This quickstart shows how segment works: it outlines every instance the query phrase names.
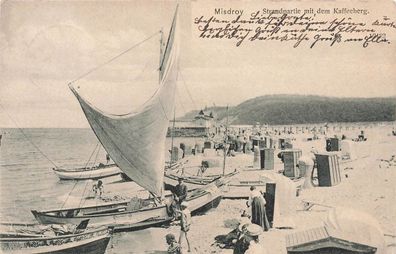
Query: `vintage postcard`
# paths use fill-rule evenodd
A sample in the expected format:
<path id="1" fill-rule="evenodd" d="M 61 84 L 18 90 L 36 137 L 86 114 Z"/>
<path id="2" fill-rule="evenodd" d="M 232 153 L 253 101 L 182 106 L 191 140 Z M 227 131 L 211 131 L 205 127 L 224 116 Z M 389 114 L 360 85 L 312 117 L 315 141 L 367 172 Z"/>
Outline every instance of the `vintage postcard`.
<path id="1" fill-rule="evenodd" d="M 396 0 L 352 0 L 247 0 L 191 1 L 144 0 L 1 0 L 0 19 L 0 237 L 1 253 L 266 253 L 365 253 L 388 254 L 396 252 Z"/>

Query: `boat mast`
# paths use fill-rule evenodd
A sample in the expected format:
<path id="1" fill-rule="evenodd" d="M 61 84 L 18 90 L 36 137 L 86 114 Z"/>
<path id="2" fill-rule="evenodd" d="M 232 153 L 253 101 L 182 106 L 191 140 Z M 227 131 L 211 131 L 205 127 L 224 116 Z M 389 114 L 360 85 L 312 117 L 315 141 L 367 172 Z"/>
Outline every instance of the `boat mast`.
<path id="1" fill-rule="evenodd" d="M 161 66 L 163 58 L 163 28 L 161 28 L 160 33 L 160 50 L 159 67 L 159 82 L 161 82 L 161 71 L 162 66 Z M 171 132 L 171 141 L 170 154 L 171 152 L 170 164 L 172 164 L 173 160 L 173 155 L 174 137 L 175 119 L 175 109 L 174 111 L 173 122 Z"/>
<path id="2" fill-rule="evenodd" d="M 224 141 L 224 150 L 223 167 L 223 177 L 225 174 L 226 157 L 227 155 L 227 148 L 228 134 L 227 136 L 228 128 L 228 106 L 227 104 L 226 113 L 226 125 Z"/>
<path id="3" fill-rule="evenodd" d="M 163 28 L 161 28 L 160 33 L 160 50 L 159 65 L 159 82 L 161 82 L 161 73 L 162 69 L 161 71 L 162 65 L 161 67 L 163 55 Z"/>
<path id="4" fill-rule="evenodd" d="M 173 158 L 173 151 L 174 141 L 174 137 L 175 121 L 175 110 L 174 108 L 173 125 L 172 123 L 171 138 L 171 166 L 173 162 L 173 160 L 172 160 Z"/>

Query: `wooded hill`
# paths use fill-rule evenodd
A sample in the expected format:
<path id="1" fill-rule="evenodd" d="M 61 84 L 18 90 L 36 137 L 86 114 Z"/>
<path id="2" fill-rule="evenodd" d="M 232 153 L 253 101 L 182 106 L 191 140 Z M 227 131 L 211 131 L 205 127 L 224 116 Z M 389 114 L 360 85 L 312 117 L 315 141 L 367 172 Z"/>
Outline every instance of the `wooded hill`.
<path id="1" fill-rule="evenodd" d="M 286 124 L 321 123 L 328 122 L 364 122 L 387 121 L 395 121 L 396 117 L 396 97 L 378 98 L 343 98 L 299 95 L 267 95 L 250 99 L 234 107 L 229 107 L 228 112 L 229 124 L 254 124 L 258 122 L 271 125 Z M 210 107 L 206 109 L 205 113 L 213 112 L 217 121 L 225 121 L 227 113 L 226 107 Z M 193 119 L 198 113 L 198 111 L 191 111 L 181 118 L 183 120 Z"/>

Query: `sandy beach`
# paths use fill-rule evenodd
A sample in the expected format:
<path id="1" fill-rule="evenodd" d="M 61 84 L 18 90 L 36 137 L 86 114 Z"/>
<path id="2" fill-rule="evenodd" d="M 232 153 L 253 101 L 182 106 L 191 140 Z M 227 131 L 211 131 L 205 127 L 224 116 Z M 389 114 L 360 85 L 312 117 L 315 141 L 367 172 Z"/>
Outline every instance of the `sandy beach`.
<path id="1" fill-rule="evenodd" d="M 355 143 L 356 147 L 357 159 L 340 164 L 342 179 L 341 183 L 332 187 L 317 187 L 306 190 L 302 190 L 296 200 L 295 210 L 291 212 L 295 227 L 291 229 L 278 229 L 274 228 L 260 236 L 261 243 L 269 253 L 287 253 L 285 239 L 285 235 L 302 230 L 317 227 L 322 225 L 331 207 L 346 207 L 367 213 L 376 218 L 384 233 L 390 235 L 396 235 L 396 171 L 395 163 L 387 162 L 396 152 L 396 137 L 387 135 L 389 129 L 376 128 L 367 131 L 368 142 Z M 247 210 L 246 201 L 242 199 L 236 200 L 224 199 L 216 209 L 212 209 L 204 214 L 192 217 L 192 224 L 189 236 L 193 253 L 232 253 L 233 249 L 226 249 L 220 244 L 215 241 L 216 236 L 225 235 L 234 229 L 238 224 L 243 210 Z M 119 244 L 128 233 L 123 233 L 112 240 L 112 248 L 107 249 L 109 253 L 117 253 L 121 250 L 130 253 L 159 253 L 166 250 L 165 235 L 172 232 L 178 237 L 180 228 L 177 222 L 167 228 L 154 228 L 145 230 L 135 238 L 136 245 L 126 244 Z M 227 159 L 227 171 L 236 168 L 249 170 L 258 174 L 265 174 L 270 172 L 252 171 L 253 155 L 238 154 Z M 292 146 L 303 149 L 303 153 L 307 153 L 312 146 L 320 151 L 324 150 L 325 142 L 323 138 L 310 142 L 303 142 L 298 136 Z M 386 235 L 387 253 L 396 253 L 396 238 Z M 325 205 L 324 206 L 316 205 L 305 212 L 303 200 Z M 274 173 L 284 166 L 276 157 Z M 148 234 L 154 241 L 143 241 Z M 183 246 L 186 251 L 186 242 Z"/>

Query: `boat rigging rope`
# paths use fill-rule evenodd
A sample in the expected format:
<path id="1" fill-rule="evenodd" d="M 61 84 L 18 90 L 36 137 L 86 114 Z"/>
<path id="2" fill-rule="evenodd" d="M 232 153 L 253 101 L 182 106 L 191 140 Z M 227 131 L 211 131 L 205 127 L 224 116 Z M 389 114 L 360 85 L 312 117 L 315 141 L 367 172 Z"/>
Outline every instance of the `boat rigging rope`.
<path id="1" fill-rule="evenodd" d="M 192 102 L 195 109 L 199 108 L 197 107 L 195 102 L 192 97 L 187 85 L 183 76 L 181 72 L 179 72 L 180 75 L 183 81 L 184 86 Z"/>
<path id="2" fill-rule="evenodd" d="M 164 116 L 167 120 L 168 121 L 172 120 L 167 116 L 163 103 L 162 105 L 162 103 L 160 98 L 158 97 L 159 104 L 161 105 L 162 110 L 164 114 Z"/>
<path id="3" fill-rule="evenodd" d="M 98 151 L 97 154 L 99 153 L 100 148 L 100 144 L 98 141 L 88 160 L 84 167 L 86 170 L 87 168 L 89 163 L 93 155 L 96 151 Z M 72 188 L 68 194 L 60 209 L 62 209 L 68 200 L 71 194 L 79 182 L 79 180 L 75 180 L 75 182 Z M 90 183 L 90 181 L 87 181 L 84 188 L 83 194 L 83 196 L 87 187 L 88 183 Z M 98 155 L 96 155 L 96 157 L 94 161 L 93 167 L 96 161 Z M 91 170 L 89 177 L 90 178 L 92 174 L 92 172 Z M 82 176 L 84 172 L 81 172 L 80 176 Z M 79 208 L 80 206 L 82 200 L 80 200 L 80 201 Z M 92 171 L 92 168 L 91 169 Z"/>
<path id="4" fill-rule="evenodd" d="M 92 168 L 93 167 L 94 167 L 98 158 L 98 156 L 100 151 L 100 147 L 98 147 L 95 158 L 93 162 Z"/>
<path id="5" fill-rule="evenodd" d="M 98 142 L 97 146 L 94 151 L 94 153 L 96 149 L 96 153 L 95 158 L 91 167 L 91 170 L 89 178 L 91 178 L 92 172 L 93 174 L 92 170 L 94 167 L 96 163 L 100 150 L 100 143 Z M 91 183 L 91 181 L 86 181 L 82 195 L 82 199 L 81 197 L 78 207 L 81 207 L 85 202 L 85 194 L 89 183 Z"/>
<path id="6" fill-rule="evenodd" d="M 90 184 L 90 181 L 86 181 L 86 184 L 85 184 L 81 199 L 80 200 L 78 207 L 81 207 L 85 202 L 85 197 L 84 199 L 85 194 L 88 184 L 89 182 Z"/>
<path id="7" fill-rule="evenodd" d="M 98 142 L 91 154 L 88 159 L 88 160 L 85 165 L 84 168 L 87 169 L 89 163 L 93 155 L 98 147 L 100 143 Z"/>
<path id="8" fill-rule="evenodd" d="M 48 160 L 55 168 L 59 168 L 58 167 L 43 151 L 31 140 L 28 137 L 24 132 L 19 126 L 15 120 L 11 117 L 5 109 L 0 99 L 0 105 L 3 110 L 9 118 L 23 135 L 28 142 L 40 152 L 42 156 Z"/>
<path id="9" fill-rule="evenodd" d="M 73 83 L 85 77 L 95 71 L 99 69 L 113 61 L 135 48 L 139 46 L 145 42 L 151 39 L 157 35 L 160 34 L 161 31 L 156 31 L 156 32 L 145 39 L 144 40 L 137 43 L 117 55 L 113 57 L 107 61 L 97 66 L 85 73 L 81 75 L 69 83 Z"/>
<path id="10" fill-rule="evenodd" d="M 187 113 L 185 109 L 186 108 L 183 104 L 181 99 L 182 97 L 180 95 L 178 87 L 176 90 L 176 94 L 177 98 L 180 98 L 177 100 L 179 104 L 184 115 L 188 114 Z"/>
<path id="11" fill-rule="evenodd" d="M 192 102 L 194 108 L 196 109 L 198 108 L 194 100 L 188 87 L 186 83 L 183 74 L 182 76 L 182 72 L 179 71 L 179 74 L 183 82 L 183 84 L 187 93 L 189 97 Z M 195 143 L 197 143 L 197 139 L 195 136 L 194 139 Z M 183 110 L 185 107 L 182 106 Z M 181 102 L 178 103 L 182 104 Z"/>

